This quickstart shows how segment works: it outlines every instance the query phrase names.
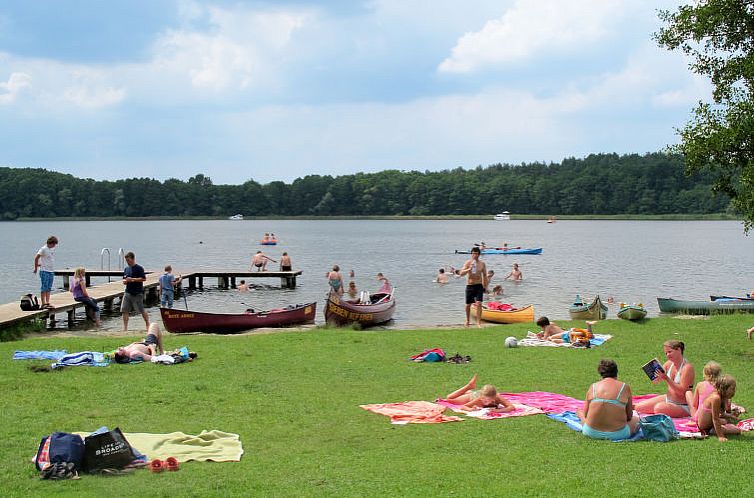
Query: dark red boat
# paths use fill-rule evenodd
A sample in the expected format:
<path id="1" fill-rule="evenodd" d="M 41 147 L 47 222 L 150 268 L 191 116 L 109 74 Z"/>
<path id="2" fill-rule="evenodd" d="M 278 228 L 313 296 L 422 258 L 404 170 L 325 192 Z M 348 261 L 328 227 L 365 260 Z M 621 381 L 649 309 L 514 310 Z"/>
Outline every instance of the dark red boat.
<path id="1" fill-rule="evenodd" d="M 175 333 L 193 332 L 234 333 L 261 327 L 278 327 L 305 323 L 314 321 L 316 312 L 316 301 L 311 303 L 294 305 L 283 308 L 274 309 L 263 311 L 249 311 L 242 313 L 214 313 L 164 308 L 160 309 L 164 326 L 169 331 Z"/>
<path id="2" fill-rule="evenodd" d="M 325 313 L 325 319 L 328 324 L 343 325 L 357 323 L 364 327 L 380 324 L 391 320 L 395 310 L 396 303 L 393 294 L 378 293 L 370 295 L 370 304 L 360 304 L 360 299 L 346 299 L 330 291 L 326 304 Z"/>

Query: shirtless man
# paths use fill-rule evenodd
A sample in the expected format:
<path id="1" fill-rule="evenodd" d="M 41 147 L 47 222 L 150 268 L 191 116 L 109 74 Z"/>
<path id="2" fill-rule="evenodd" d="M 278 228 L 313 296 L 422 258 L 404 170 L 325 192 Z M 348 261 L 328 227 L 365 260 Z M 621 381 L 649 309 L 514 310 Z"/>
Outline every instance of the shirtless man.
<path id="1" fill-rule="evenodd" d="M 445 272 L 445 268 L 440 268 L 436 277 L 435 282 L 440 284 L 444 284 L 448 283 L 448 276 Z"/>
<path id="2" fill-rule="evenodd" d="M 505 280 L 510 279 L 514 281 L 518 281 L 522 280 L 522 272 L 520 271 L 518 263 L 514 263 L 511 272 L 503 279 Z"/>
<path id="3" fill-rule="evenodd" d="M 569 331 L 565 331 L 554 323 L 551 323 L 547 317 L 542 317 L 535 323 L 541 328 L 541 332 L 536 334 L 538 338 L 557 343 L 573 343 L 579 341 L 583 335 L 583 329 L 570 329 Z M 587 333 L 590 338 L 593 334 L 592 327 L 596 322 L 592 321 L 586 321 L 587 327 Z"/>
<path id="4" fill-rule="evenodd" d="M 292 264 L 291 259 L 287 252 L 283 252 L 280 262 L 280 270 L 283 271 L 292 271 Z"/>
<path id="5" fill-rule="evenodd" d="M 278 262 L 266 256 L 262 251 L 258 251 L 253 257 L 251 262 L 252 270 L 255 266 L 257 269 L 257 271 L 266 271 L 266 266 L 268 261 Z"/>
<path id="6" fill-rule="evenodd" d="M 142 342 L 134 342 L 126 346 L 118 348 L 114 355 L 114 361 L 117 363 L 128 363 L 133 360 L 150 361 L 152 357 L 164 353 L 161 330 L 157 323 L 150 323 L 148 330 L 147 335 Z"/>
<path id="7" fill-rule="evenodd" d="M 487 293 L 488 281 L 487 271 L 485 263 L 479 259 L 481 252 L 478 246 L 471 249 L 471 257 L 457 273 L 460 276 L 467 276 L 465 308 L 466 318 L 465 326 L 470 326 L 470 308 L 473 303 L 477 303 L 477 311 L 476 315 L 477 327 L 481 328 L 482 301 L 485 293 Z"/>

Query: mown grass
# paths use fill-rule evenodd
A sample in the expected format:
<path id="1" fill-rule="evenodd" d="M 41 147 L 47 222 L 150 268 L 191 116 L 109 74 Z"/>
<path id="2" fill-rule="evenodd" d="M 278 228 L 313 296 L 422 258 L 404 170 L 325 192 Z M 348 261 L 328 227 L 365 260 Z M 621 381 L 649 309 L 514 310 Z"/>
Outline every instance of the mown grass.
<path id="1" fill-rule="evenodd" d="M 595 369 L 600 357 L 616 359 L 622 379 L 630 383 L 637 394 L 654 391 L 639 366 L 652 357 L 662 355 L 661 342 L 674 337 L 687 342 L 687 358 L 701 371 L 703 363 L 713 358 L 740 381 L 735 402 L 754 410 L 754 390 L 751 385 L 754 344 L 746 339 L 744 329 L 751 325 L 752 316 L 738 315 L 699 320 L 655 319 L 639 324 L 611 320 L 599 324 L 596 331 L 615 335 L 604 346 L 589 350 L 501 347 L 506 336 L 521 336 L 533 326 L 525 324 L 464 330 L 367 331 L 321 329 L 253 336 L 168 336 L 167 347 L 187 345 L 201 355 L 195 363 L 167 367 L 148 364 L 99 368 L 82 367 L 47 373 L 33 373 L 27 366 L 46 362 L 11 361 L 15 349 L 103 350 L 115 347 L 122 338 L 32 338 L 0 344 L 1 431 L 0 462 L 0 493 L 4 496 L 101 496 L 109 494 L 143 496 L 358 496 L 495 495 L 634 496 L 658 492 L 680 496 L 752 494 L 754 487 L 750 475 L 752 437 L 745 435 L 720 444 L 716 438 L 700 441 L 617 443 L 590 440 L 543 416 L 429 425 L 392 426 L 386 418 L 359 409 L 358 404 L 434 399 L 465 383 L 473 373 L 507 391 L 544 390 L 580 397 L 597 376 Z M 185 463 L 177 473 L 150 474 L 147 470 L 116 478 L 85 476 L 79 481 L 56 482 L 40 481 L 29 461 L 41 436 L 54 431 L 92 430 L 102 425 L 119 426 L 125 431 L 196 433 L 213 428 L 240 434 L 246 451 L 240 463 Z M 414 364 L 406 357 L 426 347 L 439 347 L 473 356 L 470 364 Z"/>

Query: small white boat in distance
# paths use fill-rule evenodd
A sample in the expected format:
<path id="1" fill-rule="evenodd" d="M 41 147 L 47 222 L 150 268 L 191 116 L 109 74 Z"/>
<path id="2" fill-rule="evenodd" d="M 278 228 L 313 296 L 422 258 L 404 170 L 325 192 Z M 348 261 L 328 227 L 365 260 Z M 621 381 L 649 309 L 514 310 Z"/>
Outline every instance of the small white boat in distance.
<path id="1" fill-rule="evenodd" d="M 502 211 L 504 212 L 494 215 L 494 219 L 498 221 L 503 221 L 510 220 L 510 213 L 507 211 Z"/>
<path id="2" fill-rule="evenodd" d="M 234 215 L 229 217 L 229 220 L 243 220 L 244 218 L 245 217 L 241 214 L 236 214 Z"/>

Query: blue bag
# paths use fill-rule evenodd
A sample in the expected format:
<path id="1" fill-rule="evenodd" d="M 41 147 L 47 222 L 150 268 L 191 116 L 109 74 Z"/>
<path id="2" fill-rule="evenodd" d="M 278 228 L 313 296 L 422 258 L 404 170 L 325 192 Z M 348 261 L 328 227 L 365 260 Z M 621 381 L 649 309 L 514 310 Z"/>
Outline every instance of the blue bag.
<path id="1" fill-rule="evenodd" d="M 61 432 L 56 432 L 47 437 L 42 438 L 34 461 L 38 470 L 43 470 L 50 465 L 57 463 L 73 463 L 77 470 L 81 470 L 83 465 L 84 455 L 84 440 L 78 435 Z"/>
<path id="2" fill-rule="evenodd" d="M 670 441 L 679 437 L 679 434 L 672 420 L 668 415 L 662 414 L 654 414 L 639 418 L 641 419 L 639 424 L 645 439 L 653 441 L 664 442 Z"/>

